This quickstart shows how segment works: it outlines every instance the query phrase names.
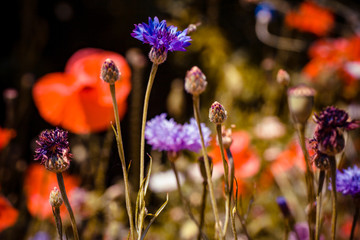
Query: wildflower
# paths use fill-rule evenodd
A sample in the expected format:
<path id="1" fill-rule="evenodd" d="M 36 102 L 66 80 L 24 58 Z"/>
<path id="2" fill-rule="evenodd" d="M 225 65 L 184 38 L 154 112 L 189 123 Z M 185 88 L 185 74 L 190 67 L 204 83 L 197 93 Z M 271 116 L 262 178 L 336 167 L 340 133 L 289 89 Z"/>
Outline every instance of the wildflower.
<path id="1" fill-rule="evenodd" d="M 262 22 L 269 22 L 274 15 L 275 13 L 273 5 L 269 3 L 263 2 L 262 2 L 258 4 L 255 10 L 255 14 L 257 19 L 258 19 Z"/>
<path id="2" fill-rule="evenodd" d="M 63 201 L 61 194 L 57 187 L 53 187 L 55 188 L 50 192 L 49 201 L 50 205 L 53 207 L 60 207 L 62 205 Z"/>
<path id="3" fill-rule="evenodd" d="M 42 231 L 37 232 L 32 238 L 29 239 L 32 240 L 51 240 L 51 236 L 46 232 Z"/>
<path id="4" fill-rule="evenodd" d="M 166 117 L 167 115 L 164 113 L 160 115 L 147 122 L 145 132 L 145 136 L 147 143 L 153 147 L 153 149 L 161 151 L 167 151 L 178 152 L 182 150 L 188 150 L 192 151 L 197 152 L 201 149 L 200 137 L 195 119 L 190 119 L 190 123 L 187 123 L 183 125 L 176 123 L 173 119 L 167 120 Z M 208 145 L 210 140 L 210 135 L 211 131 L 202 123 L 201 125 L 206 146 Z"/>
<path id="5" fill-rule="evenodd" d="M 209 120 L 215 124 L 220 124 L 224 122 L 227 118 L 227 113 L 223 106 L 218 102 L 216 100 L 211 106 L 209 110 Z"/>
<path id="6" fill-rule="evenodd" d="M 230 147 L 230 150 L 233 156 L 235 172 L 234 173 L 236 179 L 240 182 L 245 178 L 248 178 L 253 176 L 259 171 L 260 167 L 260 162 L 259 158 L 255 152 L 250 146 L 250 138 L 249 134 L 245 131 L 232 131 L 232 137 L 233 141 Z M 220 152 L 219 146 L 216 145 L 214 140 L 211 147 L 213 147 L 209 154 L 212 158 L 214 166 L 214 175 L 216 175 L 220 172 L 223 172 L 223 165 L 221 157 Z"/>
<path id="7" fill-rule="evenodd" d="M 318 36 L 323 36 L 327 34 L 332 28 L 334 24 L 334 17 L 332 13 L 327 9 L 320 6 L 313 2 L 305 1 L 300 6 L 299 11 L 291 11 L 287 13 L 285 19 L 285 23 L 289 26 L 304 32 L 309 32 L 314 34 Z"/>
<path id="8" fill-rule="evenodd" d="M 69 168 L 70 164 L 70 159 L 72 155 L 70 153 L 69 143 L 67 138 L 68 136 L 68 132 L 57 128 L 54 130 L 45 130 L 41 132 L 37 141 L 36 142 L 38 146 L 35 151 L 34 160 L 40 160 L 43 165 L 49 170 L 55 172 L 62 172 Z"/>
<path id="9" fill-rule="evenodd" d="M 344 147 L 345 143 L 342 131 L 345 130 L 352 130 L 357 128 L 360 126 L 358 121 L 350 121 L 348 114 L 343 110 L 338 109 L 334 107 L 328 107 L 317 116 L 315 113 L 314 120 L 317 124 L 314 135 L 313 141 L 317 141 L 317 149 L 322 153 L 330 155 L 334 155 L 342 151 Z"/>
<path id="10" fill-rule="evenodd" d="M 350 195 L 354 198 L 356 197 L 360 197 L 360 168 L 355 165 L 354 167 L 343 170 L 343 172 L 337 170 L 336 179 L 336 190 L 344 195 Z"/>
<path id="11" fill-rule="evenodd" d="M 1 196 L 0 197 L 0 232 L 7 228 L 12 226 L 13 225 L 14 225 L 18 218 L 19 213 L 18 212 L 15 208 L 13 208 L 9 202 L 5 197 Z"/>
<path id="12" fill-rule="evenodd" d="M 152 46 L 149 56 L 150 60 L 156 64 L 160 64 L 166 60 L 167 52 L 170 51 L 186 51 L 185 47 L 189 47 L 191 39 L 190 36 L 187 36 L 188 28 L 183 31 L 177 31 L 177 27 L 171 25 L 167 26 L 166 20 L 158 21 L 160 20 L 155 16 L 153 21 L 149 16 L 148 24 L 145 23 L 135 24 L 135 28 L 131 34 L 131 36 L 143 42 Z"/>
<path id="13" fill-rule="evenodd" d="M 120 74 L 118 69 L 114 61 L 108 58 L 104 62 L 101 69 L 100 78 L 104 81 L 110 84 L 114 84 L 116 81 L 120 79 Z"/>
<path id="14" fill-rule="evenodd" d="M 0 126 L 0 150 L 4 149 L 13 137 L 14 138 L 16 134 L 14 130 L 10 129 L 2 128 Z"/>
<path id="15" fill-rule="evenodd" d="M 286 199 L 283 197 L 278 197 L 276 200 L 277 203 L 282 213 L 285 218 L 290 218 L 291 216 L 291 212 L 288 206 Z"/>
<path id="16" fill-rule="evenodd" d="M 289 89 L 287 93 L 288 97 L 288 102 L 289 108 L 293 118 L 296 123 L 305 124 L 310 116 L 312 112 L 314 101 L 315 90 L 305 85 L 300 85 Z"/>
<path id="17" fill-rule="evenodd" d="M 26 204 L 29 212 L 32 216 L 37 217 L 41 219 L 53 219 L 53 215 L 51 206 L 49 203 L 49 194 L 54 188 L 58 186 L 57 179 L 56 175 L 50 173 L 43 168 L 39 165 L 30 165 L 26 172 L 25 177 L 24 184 L 24 188 L 26 196 Z M 76 177 L 67 175 L 63 173 L 65 183 L 69 198 L 71 199 L 73 195 L 75 189 L 78 187 L 79 183 L 78 179 Z M 60 208 L 61 218 L 68 217 L 68 214 L 66 214 L 66 208 L 63 204 Z"/>
<path id="18" fill-rule="evenodd" d="M 286 71 L 282 69 L 280 69 L 277 74 L 277 78 L 276 79 L 278 83 L 285 86 L 289 85 L 290 81 L 290 76 L 287 71 Z"/>
<path id="19" fill-rule="evenodd" d="M 207 84 L 206 77 L 202 72 L 197 66 L 193 66 L 190 71 L 187 72 L 185 79 L 185 90 L 189 93 L 193 95 L 199 95 L 203 92 L 205 91 Z"/>
<path id="20" fill-rule="evenodd" d="M 46 121 L 55 126 L 59 126 L 74 133 L 81 134 L 86 134 L 92 132 L 97 132 L 106 130 L 114 119 L 112 100 L 109 92 L 108 85 L 101 80 L 99 70 L 106 59 L 111 58 L 115 63 L 121 73 L 121 81 L 117 81 L 115 84 L 120 119 L 124 116 L 126 109 L 126 100 L 131 88 L 130 80 L 131 74 L 130 68 L 122 56 L 113 52 L 90 48 L 77 51 L 68 61 L 65 68 L 65 72 L 48 74 L 39 79 L 35 84 L 33 90 L 33 96 L 35 104 L 40 114 Z"/>

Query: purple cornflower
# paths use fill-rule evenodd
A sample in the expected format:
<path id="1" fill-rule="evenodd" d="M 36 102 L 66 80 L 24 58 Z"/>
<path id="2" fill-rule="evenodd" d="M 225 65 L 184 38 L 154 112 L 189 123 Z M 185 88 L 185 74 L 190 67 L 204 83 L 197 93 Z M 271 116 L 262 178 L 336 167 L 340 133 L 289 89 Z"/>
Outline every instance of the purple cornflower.
<path id="1" fill-rule="evenodd" d="M 314 120 L 317 124 L 315 131 L 314 137 L 314 141 L 318 142 L 318 150 L 323 153 L 331 155 L 334 155 L 342 151 L 344 147 L 344 138 L 342 132 L 344 130 L 351 130 L 355 129 L 359 127 L 359 121 L 350 121 L 348 114 L 344 111 L 331 106 L 332 107 L 328 107 L 318 115 L 316 113 L 314 116 Z"/>
<path id="2" fill-rule="evenodd" d="M 350 195 L 353 197 L 360 197 L 360 167 L 359 169 L 356 165 L 352 168 L 350 167 L 342 172 L 338 170 L 336 176 L 336 190 L 344 195 Z"/>
<path id="3" fill-rule="evenodd" d="M 69 167 L 70 163 L 71 154 L 69 152 L 68 132 L 57 128 L 54 130 L 45 130 L 41 132 L 36 142 L 38 146 L 35 150 L 34 160 L 40 160 L 43 165 L 49 170 L 55 172 L 63 172 Z"/>
<path id="4" fill-rule="evenodd" d="M 200 151 L 202 147 L 201 142 L 199 131 L 196 120 L 194 118 L 190 118 L 190 123 L 185 123 L 183 126 L 183 134 L 184 148 L 191 151 L 195 152 L 199 152 Z M 202 132 L 204 138 L 205 146 L 208 146 L 210 142 L 211 138 L 211 133 L 210 129 L 206 127 L 205 123 L 200 123 Z"/>
<path id="5" fill-rule="evenodd" d="M 183 125 L 176 123 L 173 119 L 167 120 L 166 118 L 167 114 L 163 113 L 148 121 L 146 125 L 145 132 L 145 136 L 147 143 L 153 147 L 153 149 L 161 151 L 167 151 L 178 152 L 182 150 L 188 150 L 192 151 L 197 152 L 201 149 L 200 137 L 196 122 L 193 118 L 190 122 Z M 205 144 L 209 146 L 210 138 L 210 130 L 204 125 L 206 124 L 201 124 L 201 126 L 204 138 Z"/>
<path id="6" fill-rule="evenodd" d="M 135 28 L 131 34 L 131 36 L 139 40 L 152 46 L 152 49 L 149 55 L 150 59 L 155 63 L 159 64 L 166 60 L 166 55 L 168 51 L 186 51 L 185 47 L 189 47 L 191 39 L 190 36 L 187 36 L 188 28 L 183 31 L 177 31 L 177 27 L 171 25 L 167 26 L 165 19 L 160 22 L 156 16 L 153 21 L 149 16 L 148 24 L 145 23 L 135 24 Z"/>

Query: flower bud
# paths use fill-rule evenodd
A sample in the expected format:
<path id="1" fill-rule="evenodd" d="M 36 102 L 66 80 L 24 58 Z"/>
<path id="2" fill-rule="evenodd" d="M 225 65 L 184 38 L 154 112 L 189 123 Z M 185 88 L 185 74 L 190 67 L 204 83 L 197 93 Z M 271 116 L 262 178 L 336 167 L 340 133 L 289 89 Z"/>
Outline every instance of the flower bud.
<path id="1" fill-rule="evenodd" d="M 277 203 L 282 213 L 285 218 L 289 218 L 291 217 L 291 213 L 286 201 L 287 200 L 283 197 L 278 197 L 276 200 Z"/>
<path id="2" fill-rule="evenodd" d="M 149 53 L 149 57 L 150 61 L 154 63 L 155 64 L 159 64 L 157 65 L 164 63 L 167 58 L 167 51 L 165 51 L 162 49 L 157 49 L 153 47 L 152 47 Z"/>
<path id="3" fill-rule="evenodd" d="M 290 77 L 286 70 L 280 69 L 277 74 L 277 82 L 282 85 L 284 86 L 288 86 L 290 82 Z"/>
<path id="4" fill-rule="evenodd" d="M 314 159 L 314 163 L 315 165 L 318 169 L 323 170 L 325 171 L 330 169 L 330 162 L 328 156 L 326 154 L 318 153 L 317 153 Z"/>
<path id="5" fill-rule="evenodd" d="M 101 71 L 100 78 L 104 81 L 110 84 L 114 84 L 116 81 L 120 79 L 120 75 L 118 68 L 113 60 L 112 60 L 108 58 L 108 59 L 105 60 L 102 66 Z"/>
<path id="6" fill-rule="evenodd" d="M 201 94 L 201 93 L 205 91 L 207 84 L 206 77 L 200 69 L 196 66 L 193 66 L 190 71 L 187 72 L 185 79 L 185 90 L 189 93 L 196 96 Z"/>
<path id="7" fill-rule="evenodd" d="M 44 165 L 47 170 L 57 173 L 59 173 L 63 172 L 69 168 L 70 164 L 69 154 L 68 153 L 66 149 L 62 150 L 64 151 L 62 155 L 54 156 L 51 157 L 51 158 L 44 162 Z"/>
<path id="8" fill-rule="evenodd" d="M 225 149 L 231 148 L 230 147 L 233 141 L 232 134 L 232 128 L 236 127 L 234 126 L 236 125 L 232 125 L 231 128 L 226 129 L 224 125 L 222 128 L 222 142 Z"/>
<path id="9" fill-rule="evenodd" d="M 223 106 L 218 102 L 216 100 L 211 106 L 209 110 L 209 120 L 215 124 L 222 124 L 227 118 L 227 113 Z"/>
<path id="10" fill-rule="evenodd" d="M 61 206 L 63 202 L 62 196 L 60 192 L 57 187 L 53 187 L 55 188 L 51 191 L 49 198 L 49 202 L 51 206 L 56 208 Z"/>
<path id="11" fill-rule="evenodd" d="M 308 87 L 304 85 L 299 85 L 288 90 L 288 102 L 290 111 L 294 121 L 297 123 L 304 124 L 306 123 L 308 119 L 312 112 L 314 101 L 315 90 L 312 88 Z"/>
<path id="12" fill-rule="evenodd" d="M 345 145 L 345 140 L 343 134 L 343 133 L 338 130 L 335 130 L 336 132 L 335 136 L 330 136 L 325 139 L 320 140 L 318 146 L 318 150 L 322 153 L 326 154 L 330 156 L 334 156 L 339 153 L 344 149 Z M 330 139 L 330 138 L 334 138 L 335 139 Z"/>

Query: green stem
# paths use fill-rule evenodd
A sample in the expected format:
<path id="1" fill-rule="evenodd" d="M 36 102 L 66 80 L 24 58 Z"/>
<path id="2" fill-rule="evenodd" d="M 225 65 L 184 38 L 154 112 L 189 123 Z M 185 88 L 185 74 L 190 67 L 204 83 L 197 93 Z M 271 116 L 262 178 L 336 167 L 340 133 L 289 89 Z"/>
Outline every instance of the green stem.
<path id="1" fill-rule="evenodd" d="M 62 240 L 62 222 L 60 214 L 60 208 L 58 207 L 52 207 L 53 214 L 55 219 L 57 231 L 58 231 L 59 239 Z"/>
<path id="2" fill-rule="evenodd" d="M 305 124 L 302 124 L 298 123 L 297 129 L 301 147 L 302 149 L 305 160 L 306 167 L 306 171 L 305 175 L 307 188 L 307 193 L 309 209 L 308 216 L 308 224 L 309 228 L 310 240 L 314 240 L 314 226 L 315 222 L 316 214 L 314 207 L 315 200 L 314 183 L 314 175 L 311 167 L 310 158 L 306 147 L 305 140 Z"/>
<path id="3" fill-rule="evenodd" d="M 195 119 L 196 119 L 200 135 L 202 148 L 202 152 L 204 159 L 206 173 L 209 190 L 210 198 L 214 215 L 215 219 L 215 230 L 217 233 L 219 239 L 224 239 L 222 235 L 221 225 L 219 217 L 219 215 L 214 192 L 213 182 L 212 181 L 210 167 L 208 158 L 205 146 L 204 139 L 202 132 L 200 123 L 199 102 L 199 97 L 197 96 L 193 96 L 193 107 Z"/>
<path id="4" fill-rule="evenodd" d="M 61 172 L 57 173 L 56 172 L 58 184 L 63 200 L 66 207 L 68 211 L 70 217 L 71 223 L 72 228 L 74 237 L 75 240 L 79 240 L 79 237 L 75 219 L 71 206 L 66 193 L 63 177 Z"/>
<path id="5" fill-rule="evenodd" d="M 359 204 L 356 204 L 354 216 L 351 230 L 350 240 L 353 240 L 354 238 L 355 231 L 357 220 L 359 216 Z"/>
<path id="6" fill-rule="evenodd" d="M 201 240 L 201 234 L 202 228 L 204 224 L 205 211 L 206 207 L 206 203 L 207 187 L 207 182 L 205 179 L 203 182 L 203 189 L 201 205 L 200 215 L 199 232 L 198 236 L 198 240 Z"/>
<path id="7" fill-rule="evenodd" d="M 135 239 L 135 233 L 134 229 L 133 216 L 131 203 L 128 176 L 127 168 L 125 158 L 122 139 L 120 123 L 119 115 L 115 92 L 115 85 L 113 84 L 109 84 L 112 98 L 114 111 L 116 127 L 116 139 L 119 157 L 121 162 L 124 180 L 125 190 L 125 195 L 126 207 L 129 220 L 130 230 L 130 237 L 131 239 Z"/>
<path id="8" fill-rule="evenodd" d="M 331 231 L 331 239 L 334 240 L 336 239 L 336 231 L 337 213 L 337 204 L 336 185 L 336 161 L 334 156 L 329 156 L 330 163 L 331 183 L 332 189 L 331 187 L 332 205 L 332 212 Z"/>
<path id="9" fill-rule="evenodd" d="M 236 207 L 234 207 L 232 212 L 231 215 L 232 230 L 234 238 L 234 240 L 237 240 L 237 235 L 235 221 Z"/>
<path id="10" fill-rule="evenodd" d="M 322 196 L 322 190 L 325 177 L 325 170 L 320 170 L 319 179 L 319 183 L 317 195 L 316 200 L 316 220 L 315 239 L 318 240 L 319 240 L 320 236 L 321 215 Z"/>

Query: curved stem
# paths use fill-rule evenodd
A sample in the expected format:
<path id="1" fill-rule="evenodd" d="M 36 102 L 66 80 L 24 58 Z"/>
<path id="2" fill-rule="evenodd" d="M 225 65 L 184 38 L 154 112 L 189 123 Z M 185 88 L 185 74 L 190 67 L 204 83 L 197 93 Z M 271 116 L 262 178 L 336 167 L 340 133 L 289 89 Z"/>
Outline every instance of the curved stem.
<path id="1" fill-rule="evenodd" d="M 131 203 L 128 176 L 127 168 L 125 160 L 121 131 L 119 115 L 115 92 L 115 86 L 114 84 L 110 84 L 110 90 L 112 98 L 114 110 L 117 134 L 116 132 L 116 139 L 119 157 L 121 162 L 125 186 L 125 195 L 126 207 L 129 220 L 130 230 L 130 238 L 135 240 L 134 229 L 133 216 Z"/>
<path id="2" fill-rule="evenodd" d="M 310 240 L 314 240 L 314 226 L 316 215 L 316 213 L 314 207 L 315 200 L 314 183 L 314 175 L 311 166 L 309 155 L 306 147 L 305 140 L 305 124 L 302 124 L 298 123 L 297 126 L 298 134 L 300 142 L 301 147 L 304 155 L 306 167 L 305 177 L 306 179 L 307 191 L 308 203 L 309 207 L 308 218 L 308 224 L 309 228 Z"/>
<path id="3" fill-rule="evenodd" d="M 331 239 L 334 240 L 336 239 L 336 232 L 337 212 L 337 204 L 336 185 L 336 161 L 334 156 L 329 156 L 330 164 L 331 182 L 331 186 L 332 206 L 332 212 L 331 231 Z"/>
<path id="4" fill-rule="evenodd" d="M 56 173 L 57 177 L 58 184 L 63 200 L 66 207 L 68 211 L 70 217 L 71 223 L 72 228 L 74 237 L 75 240 L 79 240 L 79 237 L 75 219 L 71 206 L 66 193 L 63 177 L 61 171 L 60 173 Z"/>
<path id="5" fill-rule="evenodd" d="M 214 215 L 215 219 L 215 227 L 217 234 L 220 239 L 224 239 L 222 235 L 221 224 L 220 222 L 218 210 L 215 197 L 213 184 L 211 176 L 210 166 L 205 146 L 204 139 L 202 132 L 200 123 L 199 102 L 199 97 L 197 96 L 193 96 L 193 106 L 195 118 L 196 119 L 200 135 L 202 148 L 202 152 L 204 159 L 206 173 L 208 185 L 209 187 L 210 198 Z"/>
<path id="6" fill-rule="evenodd" d="M 322 190 L 325 177 L 325 170 L 320 170 L 319 179 L 319 183 L 317 195 L 316 200 L 316 220 L 315 239 L 318 240 L 319 240 L 320 234 L 321 216 L 322 195 Z"/>
<path id="7" fill-rule="evenodd" d="M 350 240 L 353 240 L 354 238 L 355 231 L 356 225 L 360 210 L 359 207 L 358 203 L 355 208 L 354 218 L 353 219 L 351 231 Z"/>

